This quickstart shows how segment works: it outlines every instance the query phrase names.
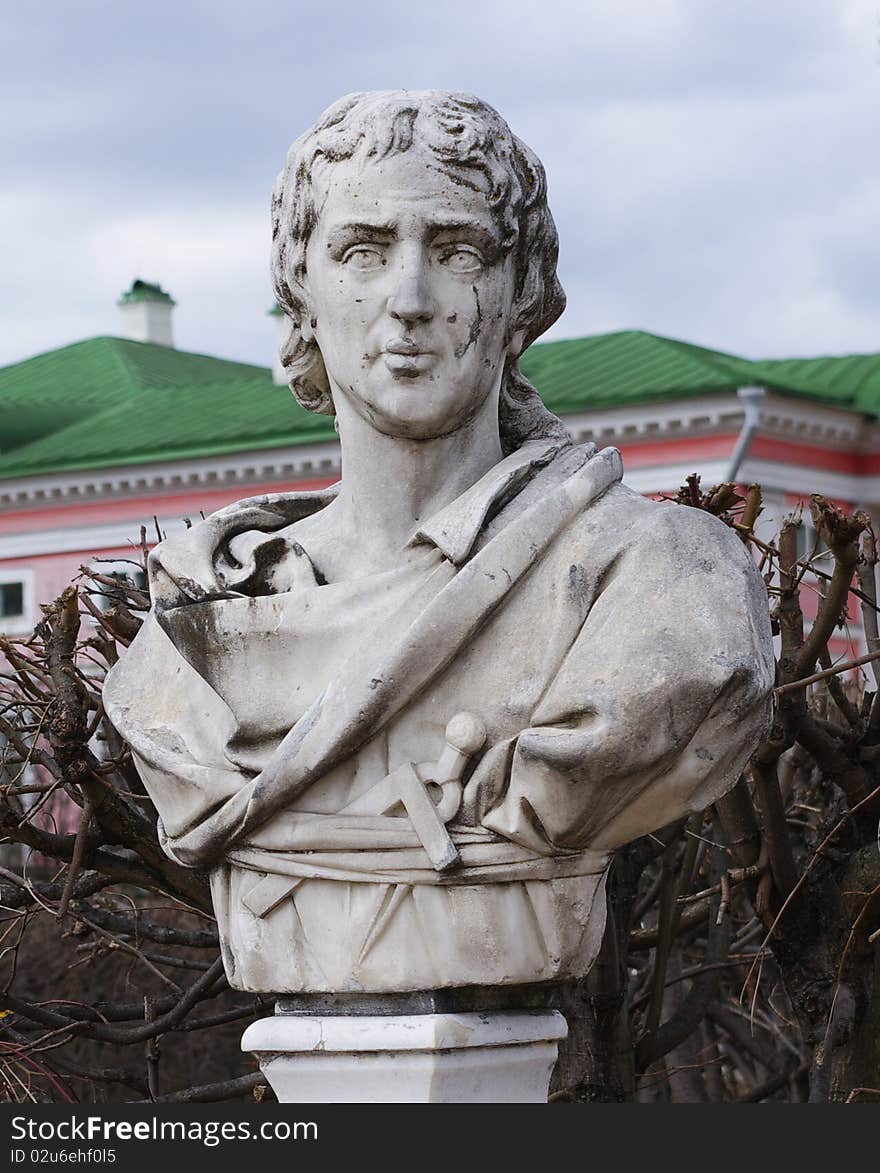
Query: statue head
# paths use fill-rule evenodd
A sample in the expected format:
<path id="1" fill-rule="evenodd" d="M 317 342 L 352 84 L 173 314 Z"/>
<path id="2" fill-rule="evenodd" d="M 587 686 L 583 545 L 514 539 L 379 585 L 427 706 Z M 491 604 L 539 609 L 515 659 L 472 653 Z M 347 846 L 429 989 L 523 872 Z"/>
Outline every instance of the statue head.
<path id="1" fill-rule="evenodd" d="M 536 391 L 519 370 L 518 356 L 560 316 L 566 301 L 556 275 L 558 237 L 546 200 L 546 178 L 540 161 L 514 134 L 493 108 L 471 95 L 436 91 L 385 91 L 350 95 L 333 104 L 310 130 L 294 142 L 274 189 L 272 203 L 272 272 L 275 294 L 288 323 L 280 354 L 293 393 L 304 408 L 334 414 L 333 394 L 318 336 L 320 332 L 310 297 L 309 246 L 314 270 L 324 264 L 324 253 L 314 253 L 320 220 L 334 183 L 333 168 L 343 164 L 376 171 L 394 166 L 394 160 L 416 163 L 416 156 L 429 160 L 424 168 L 411 173 L 424 189 L 426 169 L 447 189 L 446 208 L 459 197 L 463 207 L 476 198 L 492 220 L 492 265 L 503 264 L 507 290 L 503 306 L 497 298 L 492 302 L 493 328 L 503 330 L 503 349 L 498 349 L 498 415 L 503 450 L 512 451 L 531 438 L 566 438 L 564 426 L 543 404 Z M 469 283 L 467 244 L 449 260 L 462 288 Z M 367 251 L 355 259 L 357 267 L 385 264 L 380 249 L 373 257 Z M 418 374 L 418 357 L 396 359 L 404 374 Z M 465 355 L 474 338 L 463 340 L 454 354 Z M 476 283 L 472 289 L 478 318 L 481 310 Z M 478 346 L 464 360 L 477 363 Z M 445 321 L 455 322 L 454 312 Z"/>

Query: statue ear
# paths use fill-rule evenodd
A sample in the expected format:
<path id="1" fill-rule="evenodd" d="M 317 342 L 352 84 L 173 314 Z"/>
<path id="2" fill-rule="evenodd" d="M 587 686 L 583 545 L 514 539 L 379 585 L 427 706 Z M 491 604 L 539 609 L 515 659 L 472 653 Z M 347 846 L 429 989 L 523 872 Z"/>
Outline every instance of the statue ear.
<path id="1" fill-rule="evenodd" d="M 314 341 L 317 319 L 312 311 L 307 278 L 304 273 L 302 278 L 297 284 L 296 295 L 301 309 L 299 326 L 301 337 L 306 344 Z"/>
<path id="2" fill-rule="evenodd" d="M 299 332 L 303 339 L 304 343 L 312 343 L 314 339 L 314 332 L 318 324 L 318 320 L 312 312 L 309 294 L 309 285 L 304 281 L 297 286 L 297 300 L 299 304 Z"/>

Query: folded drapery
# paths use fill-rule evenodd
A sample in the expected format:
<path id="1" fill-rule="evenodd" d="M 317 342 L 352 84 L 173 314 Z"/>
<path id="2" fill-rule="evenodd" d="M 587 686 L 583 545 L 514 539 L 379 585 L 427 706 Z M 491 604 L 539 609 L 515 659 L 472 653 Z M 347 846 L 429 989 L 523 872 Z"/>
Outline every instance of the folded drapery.
<path id="1" fill-rule="evenodd" d="M 612 447 L 594 455 L 592 448 L 583 449 L 579 467 L 508 525 L 465 564 L 408 623 L 401 625 L 393 641 L 384 630 L 367 635 L 355 646 L 347 662 L 284 737 L 266 767 L 188 829 L 167 839 L 168 848 L 180 863 L 200 867 L 228 851 L 357 749 L 400 711 L 450 663 L 523 576 L 532 567 L 561 531 L 621 477 L 622 468 L 619 452 Z M 117 687 L 121 670 L 114 669 L 106 680 L 112 720 L 130 741 L 138 759 L 148 768 L 144 778 L 148 784 L 164 771 L 174 776 L 180 757 L 135 727 L 115 697 L 126 689 Z M 173 609 L 166 607 L 159 618 L 165 630 L 172 629 Z M 162 565 L 160 556 L 154 553 L 154 567 Z"/>
<path id="2" fill-rule="evenodd" d="M 764 586 L 739 539 L 722 523 L 698 510 L 648 501 L 622 486 L 619 453 L 546 443 L 514 454 L 420 528 L 400 566 L 373 576 L 327 583 L 298 540 L 297 520 L 326 506 L 329 493 L 282 495 L 234 506 L 155 549 L 150 562 L 157 607 L 104 686 L 107 712 L 127 741 L 159 813 L 166 851 L 185 865 L 209 868 L 230 981 L 248 990 L 413 989 L 443 985 L 551 980 L 586 973 L 602 935 L 606 862 L 614 848 L 713 802 L 732 786 L 769 719 L 773 663 Z M 404 816 L 343 813 L 392 772 L 439 758 L 449 718 L 465 710 L 481 720 L 488 736 L 468 775 L 452 838 L 462 862 L 438 872 Z"/>

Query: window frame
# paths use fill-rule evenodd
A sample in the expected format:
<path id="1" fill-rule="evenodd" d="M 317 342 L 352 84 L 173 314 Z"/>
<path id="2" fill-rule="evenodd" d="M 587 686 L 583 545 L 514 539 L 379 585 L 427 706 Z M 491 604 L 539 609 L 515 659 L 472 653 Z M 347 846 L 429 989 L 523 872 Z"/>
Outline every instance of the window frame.
<path id="1" fill-rule="evenodd" d="M 35 620 L 34 613 L 34 570 L 28 567 L 18 566 L 7 567 L 0 565 L 0 585 L 20 583 L 23 587 L 22 596 L 23 610 L 21 616 L 0 617 L 0 635 L 15 635 L 28 634 L 33 628 Z"/>

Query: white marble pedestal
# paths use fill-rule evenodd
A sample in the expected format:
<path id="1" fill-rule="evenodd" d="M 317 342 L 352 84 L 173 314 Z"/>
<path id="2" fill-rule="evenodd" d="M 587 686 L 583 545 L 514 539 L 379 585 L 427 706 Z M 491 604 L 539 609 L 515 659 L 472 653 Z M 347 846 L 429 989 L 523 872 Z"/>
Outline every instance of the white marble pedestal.
<path id="1" fill-rule="evenodd" d="M 262 1070 L 281 1103 L 546 1103 L 550 1076 L 557 1058 L 558 1042 L 568 1034 L 565 1019 L 556 1011 L 526 1011 L 398 1015 L 316 1016 L 280 1014 L 254 1022 L 242 1035 L 242 1049 L 256 1054 Z"/>

